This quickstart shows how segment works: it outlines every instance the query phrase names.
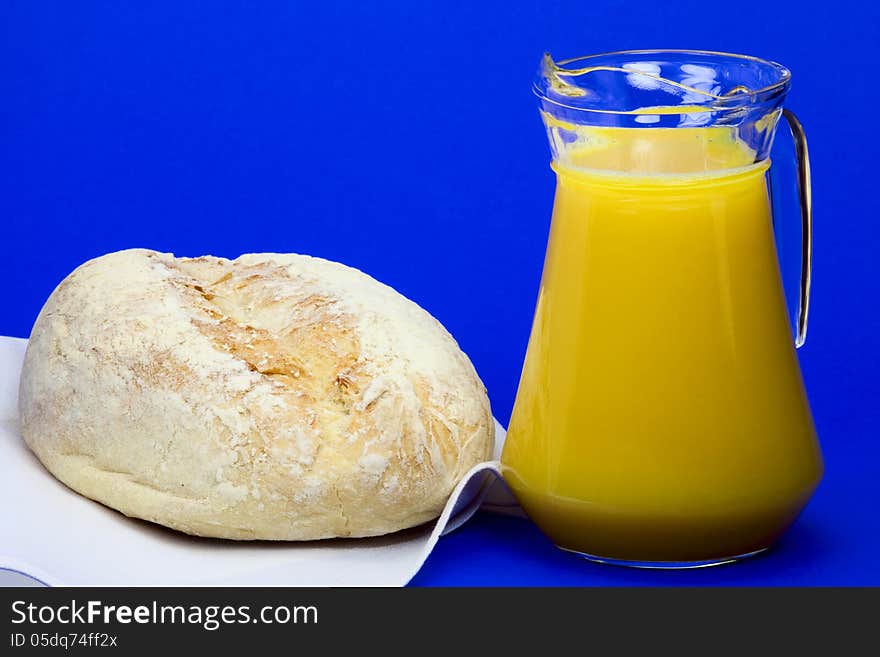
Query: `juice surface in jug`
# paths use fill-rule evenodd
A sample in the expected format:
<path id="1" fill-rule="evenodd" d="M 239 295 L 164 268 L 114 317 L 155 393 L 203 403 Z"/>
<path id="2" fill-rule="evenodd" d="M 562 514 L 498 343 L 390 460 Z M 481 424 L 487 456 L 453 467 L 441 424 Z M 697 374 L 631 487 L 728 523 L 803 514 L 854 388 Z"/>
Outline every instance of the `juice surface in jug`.
<path id="1" fill-rule="evenodd" d="M 557 179 L 552 225 L 531 336 L 502 460 L 506 478 L 527 513 L 558 546 L 601 559 L 629 562 L 717 561 L 753 553 L 769 546 L 794 520 L 821 478 L 821 458 L 792 340 L 774 242 L 767 179 L 768 159 L 756 164 L 754 153 L 724 127 L 635 129 L 592 126 L 586 145 L 569 151 L 565 162 L 554 162 Z"/>

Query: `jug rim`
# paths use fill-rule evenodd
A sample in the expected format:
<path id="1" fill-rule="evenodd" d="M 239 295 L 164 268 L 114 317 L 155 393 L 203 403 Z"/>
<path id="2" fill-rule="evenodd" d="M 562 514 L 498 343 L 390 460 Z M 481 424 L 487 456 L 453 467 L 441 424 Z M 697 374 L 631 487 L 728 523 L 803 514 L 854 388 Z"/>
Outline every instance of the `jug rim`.
<path id="1" fill-rule="evenodd" d="M 656 112 L 657 107 L 643 108 L 631 110 L 617 110 L 571 105 L 549 95 L 546 88 L 539 83 L 547 78 L 545 70 L 548 61 L 553 67 L 558 68 L 581 62 L 607 57 L 634 55 L 692 55 L 700 57 L 714 57 L 745 61 L 767 67 L 776 73 L 778 77 L 775 81 L 756 89 L 746 89 L 715 97 L 708 93 L 706 97 L 723 103 L 726 110 L 736 106 L 760 104 L 787 92 L 790 86 L 792 76 L 789 69 L 776 61 L 749 55 L 720 51 L 693 49 L 627 49 L 585 55 L 568 58 L 555 62 L 548 52 L 544 53 L 540 74 L 532 86 L 533 93 L 542 100 L 564 108 L 579 111 L 609 114 L 639 114 Z M 713 103 L 707 103 L 702 106 L 683 108 L 681 113 L 699 111 L 714 111 L 720 108 Z M 675 104 L 661 107 L 672 109 L 677 107 Z"/>

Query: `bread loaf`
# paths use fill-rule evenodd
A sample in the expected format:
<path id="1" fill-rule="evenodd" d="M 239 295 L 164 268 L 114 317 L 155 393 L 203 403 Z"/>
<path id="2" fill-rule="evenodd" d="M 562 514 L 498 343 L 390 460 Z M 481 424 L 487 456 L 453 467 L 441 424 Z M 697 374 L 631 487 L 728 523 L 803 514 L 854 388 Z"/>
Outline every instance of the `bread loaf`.
<path id="1" fill-rule="evenodd" d="M 232 261 L 216 257 L 182 258 L 146 250 L 129 250 L 98 257 L 75 270 L 55 289 L 36 321 L 27 350 L 20 386 L 20 427 L 26 443 L 51 473 L 72 489 L 121 512 L 196 535 L 240 539 L 300 540 L 380 535 L 423 523 L 438 515 L 456 482 L 470 467 L 490 456 L 495 428 L 485 390 L 468 358 L 442 326 L 419 306 L 361 272 L 334 262 L 300 255 L 249 254 Z"/>

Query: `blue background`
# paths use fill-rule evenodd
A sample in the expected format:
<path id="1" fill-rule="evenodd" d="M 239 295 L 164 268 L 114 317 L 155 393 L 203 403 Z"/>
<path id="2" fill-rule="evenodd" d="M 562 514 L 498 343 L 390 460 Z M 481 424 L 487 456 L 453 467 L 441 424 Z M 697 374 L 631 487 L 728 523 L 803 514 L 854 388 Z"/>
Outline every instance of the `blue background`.
<path id="1" fill-rule="evenodd" d="M 134 245 L 187 255 L 290 251 L 322 256 L 359 267 L 423 305 L 453 332 L 486 382 L 496 416 L 505 424 L 510 415 L 539 280 L 553 191 L 548 151 L 530 85 L 543 49 L 561 57 L 628 48 L 698 48 L 742 52 L 781 61 L 795 72 L 789 106 L 797 111 L 810 136 L 815 202 L 815 275 L 810 337 L 800 357 L 826 459 L 826 478 L 809 507 L 780 545 L 767 556 L 734 566 L 682 573 L 647 572 L 592 565 L 557 551 L 526 521 L 484 515 L 441 542 L 415 584 L 880 584 L 878 401 L 878 197 L 875 64 L 880 36 L 880 12 L 876 3 L 650 1 L 491 2 L 58 2 L 3 0 L 0 11 L 0 277 L 3 300 L 0 334 L 26 336 L 45 297 L 82 260 Z"/>

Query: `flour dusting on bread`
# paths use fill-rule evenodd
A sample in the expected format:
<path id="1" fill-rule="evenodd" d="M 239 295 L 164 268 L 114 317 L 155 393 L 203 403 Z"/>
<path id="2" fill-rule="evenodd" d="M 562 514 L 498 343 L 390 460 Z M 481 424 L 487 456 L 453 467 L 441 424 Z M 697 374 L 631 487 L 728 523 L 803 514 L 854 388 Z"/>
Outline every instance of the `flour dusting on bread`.
<path id="1" fill-rule="evenodd" d="M 244 539 L 296 540 L 384 534 L 436 518 L 456 482 L 471 467 L 491 454 L 494 426 L 484 388 L 467 357 L 441 325 L 419 306 L 355 269 L 321 259 L 291 254 L 249 254 L 232 261 L 216 257 L 182 258 L 146 250 L 128 250 L 94 259 L 74 271 L 52 294 L 35 324 L 25 361 L 20 394 L 21 426 L 26 442 L 51 472 L 73 489 L 125 513 L 199 535 Z"/>

